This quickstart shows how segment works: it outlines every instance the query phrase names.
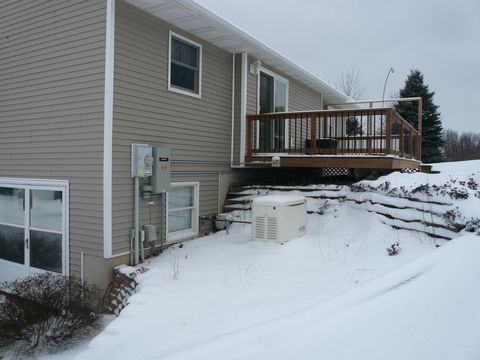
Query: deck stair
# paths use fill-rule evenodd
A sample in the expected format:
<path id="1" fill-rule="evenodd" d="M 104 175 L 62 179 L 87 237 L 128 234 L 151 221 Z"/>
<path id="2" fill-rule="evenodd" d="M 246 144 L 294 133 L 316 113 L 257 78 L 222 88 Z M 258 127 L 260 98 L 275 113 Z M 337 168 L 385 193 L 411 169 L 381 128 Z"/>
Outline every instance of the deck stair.
<path id="1" fill-rule="evenodd" d="M 244 220 L 249 218 L 252 200 L 259 196 L 267 195 L 290 194 L 306 196 L 308 213 L 322 215 L 327 203 L 339 206 L 349 206 L 367 211 L 379 217 L 380 221 L 394 229 L 413 231 L 433 238 L 450 239 L 456 237 L 458 232 L 466 227 L 467 220 L 458 220 L 456 224 L 448 220 L 448 214 L 455 210 L 454 205 L 448 202 L 434 201 L 430 198 L 402 197 L 374 192 L 351 192 L 349 186 L 331 185 L 320 185 L 316 186 L 247 186 L 236 189 L 228 194 L 224 212 L 232 212 Z"/>
<path id="2" fill-rule="evenodd" d="M 225 212 L 229 212 L 237 210 L 247 211 L 251 210 L 251 204 L 254 198 L 260 196 L 276 194 L 300 194 L 304 196 L 308 199 L 333 199 L 337 200 L 344 197 L 340 194 L 342 188 L 334 185 L 329 185 L 316 188 L 305 186 L 247 186 L 238 188 L 234 191 L 228 193 L 224 209 Z M 321 195 L 317 193 L 321 191 Z"/>

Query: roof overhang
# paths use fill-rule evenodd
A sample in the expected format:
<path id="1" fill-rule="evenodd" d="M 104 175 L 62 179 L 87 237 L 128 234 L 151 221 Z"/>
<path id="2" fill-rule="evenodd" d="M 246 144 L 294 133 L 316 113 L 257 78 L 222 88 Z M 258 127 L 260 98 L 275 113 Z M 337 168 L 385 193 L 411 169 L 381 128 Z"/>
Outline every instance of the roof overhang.
<path id="1" fill-rule="evenodd" d="M 254 38 L 192 0 L 125 0 L 130 4 L 175 26 L 217 46 L 231 53 L 240 53 L 245 52 L 257 59 L 312 89 L 322 93 L 325 104 L 343 103 L 352 99 L 327 83 L 318 78 L 296 64 Z"/>

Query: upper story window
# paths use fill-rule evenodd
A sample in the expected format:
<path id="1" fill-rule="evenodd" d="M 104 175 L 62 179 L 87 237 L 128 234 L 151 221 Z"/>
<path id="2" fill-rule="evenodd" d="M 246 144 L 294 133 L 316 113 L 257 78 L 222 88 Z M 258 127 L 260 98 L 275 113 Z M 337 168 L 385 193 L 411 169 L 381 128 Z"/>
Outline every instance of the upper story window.
<path id="1" fill-rule="evenodd" d="M 197 97 L 201 97 L 201 83 L 202 61 L 202 45 L 201 45 L 175 33 L 170 32 L 169 45 L 169 82 L 168 89 L 188 95 Z"/>

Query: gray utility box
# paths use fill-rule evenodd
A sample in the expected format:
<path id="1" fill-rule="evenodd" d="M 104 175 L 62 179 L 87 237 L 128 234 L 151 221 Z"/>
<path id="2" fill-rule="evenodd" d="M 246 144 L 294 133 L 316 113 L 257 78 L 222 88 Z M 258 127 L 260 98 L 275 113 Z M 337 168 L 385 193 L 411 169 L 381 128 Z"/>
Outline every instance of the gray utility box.
<path id="1" fill-rule="evenodd" d="M 153 188 L 152 192 L 157 194 L 167 192 L 170 190 L 171 173 L 170 154 L 170 149 L 163 147 L 154 147 L 153 150 L 154 163 L 153 166 L 153 174 L 151 180 L 151 184 Z"/>
<path id="2" fill-rule="evenodd" d="M 147 177 L 152 176 L 152 169 L 154 160 L 152 156 L 152 147 L 147 144 L 132 144 L 132 168 L 131 172 L 132 177 Z"/>

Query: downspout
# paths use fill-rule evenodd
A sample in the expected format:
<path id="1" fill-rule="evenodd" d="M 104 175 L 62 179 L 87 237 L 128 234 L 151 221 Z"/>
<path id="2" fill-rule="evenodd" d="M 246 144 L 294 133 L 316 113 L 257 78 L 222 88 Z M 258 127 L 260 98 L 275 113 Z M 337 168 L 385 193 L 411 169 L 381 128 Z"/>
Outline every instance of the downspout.
<path id="1" fill-rule="evenodd" d="M 231 109 L 232 113 L 231 124 L 231 156 L 230 165 L 233 166 L 234 158 L 234 133 L 235 111 L 235 70 L 236 65 L 235 61 L 235 57 L 236 53 L 232 54 L 232 98 Z"/>
<path id="2" fill-rule="evenodd" d="M 241 90 L 241 116 L 240 114 L 241 120 L 240 147 L 240 163 L 243 167 L 245 163 L 246 143 L 246 121 L 247 103 L 246 105 L 247 99 L 247 64 L 248 59 L 247 57 L 247 53 L 243 52 L 242 55 L 242 67 Z"/>

